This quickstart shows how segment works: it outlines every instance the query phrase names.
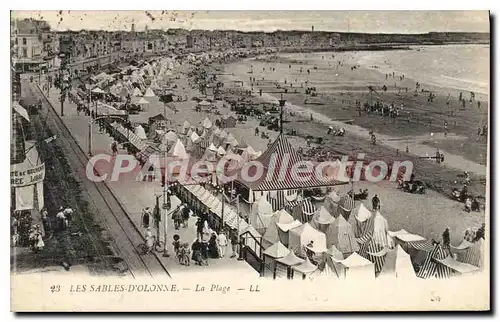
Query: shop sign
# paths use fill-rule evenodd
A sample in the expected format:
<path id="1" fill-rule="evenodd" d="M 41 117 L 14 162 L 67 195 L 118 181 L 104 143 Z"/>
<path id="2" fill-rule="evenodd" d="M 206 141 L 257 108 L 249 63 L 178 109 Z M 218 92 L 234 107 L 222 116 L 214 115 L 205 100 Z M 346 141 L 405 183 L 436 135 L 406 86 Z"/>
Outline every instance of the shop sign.
<path id="1" fill-rule="evenodd" d="M 45 176 L 45 165 L 41 164 L 33 168 L 20 170 L 11 170 L 11 187 L 18 187 L 32 185 L 43 181 Z"/>

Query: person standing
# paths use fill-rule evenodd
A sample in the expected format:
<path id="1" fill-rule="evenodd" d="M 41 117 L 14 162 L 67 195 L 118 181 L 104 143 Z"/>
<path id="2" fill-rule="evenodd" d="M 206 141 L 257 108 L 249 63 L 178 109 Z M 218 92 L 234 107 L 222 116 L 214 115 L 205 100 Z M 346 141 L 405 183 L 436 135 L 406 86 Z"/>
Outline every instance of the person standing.
<path id="1" fill-rule="evenodd" d="M 224 232 L 224 230 L 222 230 L 219 234 L 217 238 L 218 240 L 218 245 L 220 258 L 224 258 L 225 257 L 225 253 L 228 243 L 227 237 L 226 236 Z"/>
<path id="2" fill-rule="evenodd" d="M 152 223 L 151 214 L 150 208 L 148 207 L 147 207 L 143 209 L 142 220 L 143 227 L 146 229 L 149 229 Z"/>
<path id="3" fill-rule="evenodd" d="M 229 257 L 232 258 L 236 257 L 237 254 L 236 254 L 238 242 L 238 239 L 236 235 L 235 234 L 231 234 L 230 237 L 231 241 L 232 253 L 233 254 Z"/>
<path id="4" fill-rule="evenodd" d="M 58 230 L 62 231 L 63 230 L 66 228 L 66 220 L 65 216 L 63 212 L 63 208 L 61 206 L 59 210 L 60 211 L 56 214 L 57 226 L 58 226 Z"/>
<path id="5" fill-rule="evenodd" d="M 372 207 L 374 211 L 379 210 L 380 208 L 380 201 L 379 197 L 375 194 L 373 198 L 372 199 Z"/>
<path id="6" fill-rule="evenodd" d="M 442 235 L 443 241 L 443 245 L 444 247 L 449 249 L 450 247 L 450 237 L 449 228 L 446 228 Z"/>
<path id="7" fill-rule="evenodd" d="M 41 212 L 41 216 L 43 228 L 46 235 L 49 233 L 51 234 L 52 229 L 51 228 L 51 224 L 48 217 L 48 212 L 46 208 L 44 207 Z"/>
<path id="8" fill-rule="evenodd" d="M 73 213 L 72 207 L 71 209 L 68 205 L 64 210 L 63 212 L 65 216 L 67 225 L 69 228 L 72 221 Z"/>

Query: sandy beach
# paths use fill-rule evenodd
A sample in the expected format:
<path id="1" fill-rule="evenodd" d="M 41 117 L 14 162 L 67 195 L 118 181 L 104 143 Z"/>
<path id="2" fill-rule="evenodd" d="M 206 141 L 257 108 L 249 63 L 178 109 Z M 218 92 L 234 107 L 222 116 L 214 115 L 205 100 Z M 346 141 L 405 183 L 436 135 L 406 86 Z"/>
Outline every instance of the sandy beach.
<path id="1" fill-rule="evenodd" d="M 365 182 L 355 183 L 355 189 L 368 188 L 371 196 L 377 193 L 381 198 L 383 206 L 382 213 L 387 219 L 391 230 L 405 229 L 429 238 L 439 239 L 443 230 L 448 227 L 452 232 L 452 243 L 459 243 L 462 238 L 464 230 L 470 227 L 479 227 L 485 218 L 484 209 L 480 212 L 466 213 L 462 204 L 452 200 L 446 195 L 453 186 L 460 187 L 460 178 L 456 176 L 461 174 L 461 170 L 453 167 L 419 159 L 412 153 L 405 154 L 401 148 L 399 159 L 396 155 L 396 149 L 389 143 L 398 142 L 410 145 L 412 150 L 426 140 L 425 134 L 421 134 L 421 141 L 414 139 L 418 136 L 405 133 L 425 133 L 425 129 L 410 129 L 402 124 L 400 134 L 405 134 L 406 138 L 402 136 L 392 142 L 386 133 L 387 142 L 373 146 L 367 138 L 363 137 L 368 131 L 361 124 L 369 124 L 371 118 L 380 119 L 370 115 L 362 117 L 359 125 L 357 117 L 353 126 L 358 133 L 350 134 L 345 137 L 328 137 L 326 133 L 328 121 L 338 125 L 344 124 L 330 118 L 331 113 L 327 115 L 323 114 L 328 107 L 322 106 L 300 106 L 300 94 L 288 94 L 286 97 L 293 105 L 286 105 L 287 112 L 295 111 L 295 116 L 286 115 L 288 121 L 285 125 L 285 131 L 293 129 L 297 131 L 297 135 L 288 135 L 287 139 L 296 147 L 306 147 L 306 135 L 326 138 L 321 148 L 352 156 L 358 153 L 366 153 L 370 159 L 380 158 L 384 160 L 408 159 L 414 162 L 416 176 L 430 185 L 436 191 L 430 190 L 424 196 L 405 193 L 397 189 L 396 184 L 384 182 L 376 184 Z M 213 122 L 225 116 L 236 114 L 219 100 L 216 105 L 221 115 L 195 111 L 196 102 L 189 99 L 188 101 L 171 103 L 178 111 L 168 108 L 167 117 L 174 126 L 180 128 L 186 119 L 193 125 L 200 124 L 206 117 Z M 245 142 L 258 151 L 265 151 L 269 140 L 254 135 L 255 128 L 268 133 L 271 141 L 278 137 L 278 132 L 269 130 L 259 125 L 259 119 L 250 116 L 245 123 L 237 123 L 236 127 L 227 129 L 240 142 Z M 225 82 L 225 91 L 244 97 L 243 91 L 251 86 L 248 81 L 248 62 L 246 70 L 240 67 L 239 74 L 235 72 L 242 63 L 228 63 L 223 74 L 217 77 Z M 189 72 L 194 66 L 185 64 L 175 67 L 173 74 L 178 91 L 190 97 L 201 97 L 197 85 L 188 78 Z M 370 82 L 375 85 L 381 74 L 377 71 L 359 70 L 352 71 L 350 82 L 356 83 L 360 89 Z M 256 92 L 259 87 L 255 86 L 253 96 L 248 99 L 254 102 L 276 102 L 281 92 L 276 90 L 265 93 L 260 97 Z M 481 196 L 485 196 L 485 185 L 479 181 L 485 176 L 472 174 L 473 181 L 470 190 Z M 151 103 L 146 114 L 153 116 L 164 111 L 164 105 L 156 98 L 147 98 Z M 479 171 L 485 171 L 485 167 L 472 161 L 470 167 Z M 239 86 L 233 81 L 243 79 L 244 87 Z M 308 121 L 309 112 L 314 113 L 314 122 Z M 340 111 L 347 111 L 341 108 L 335 108 L 333 115 Z M 409 84 L 414 81 L 405 78 L 404 84 Z M 380 121 L 378 129 L 382 131 L 384 123 Z M 225 66 L 215 66 L 210 71 L 215 73 L 215 68 L 221 68 Z M 340 189 L 345 192 L 351 188 L 346 186 Z M 359 91 L 361 97 L 366 97 L 366 93 Z M 334 93 L 334 97 L 340 97 L 340 93 Z M 350 69 L 341 73 L 350 74 Z M 449 134 L 451 138 L 460 134 Z M 369 207 L 369 199 L 364 204 Z M 461 140 L 455 137 L 454 142 Z M 413 140 L 408 142 L 408 136 Z M 459 165 L 461 160 L 455 160 Z M 368 81 L 361 79 L 368 77 Z"/>

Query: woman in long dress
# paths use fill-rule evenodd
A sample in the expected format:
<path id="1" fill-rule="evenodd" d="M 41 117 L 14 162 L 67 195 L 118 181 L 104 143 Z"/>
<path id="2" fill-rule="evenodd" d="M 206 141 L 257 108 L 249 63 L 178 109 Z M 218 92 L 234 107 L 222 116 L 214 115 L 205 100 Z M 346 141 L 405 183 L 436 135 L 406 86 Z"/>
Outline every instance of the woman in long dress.
<path id="1" fill-rule="evenodd" d="M 154 241 L 155 237 L 153 235 L 150 226 L 147 230 L 146 235 L 146 244 L 148 248 L 148 253 L 152 251 L 154 245 Z"/>
<path id="2" fill-rule="evenodd" d="M 218 247 L 217 236 L 215 232 L 213 232 L 209 241 L 209 257 L 212 258 L 220 258 L 220 253 L 219 255 Z"/>

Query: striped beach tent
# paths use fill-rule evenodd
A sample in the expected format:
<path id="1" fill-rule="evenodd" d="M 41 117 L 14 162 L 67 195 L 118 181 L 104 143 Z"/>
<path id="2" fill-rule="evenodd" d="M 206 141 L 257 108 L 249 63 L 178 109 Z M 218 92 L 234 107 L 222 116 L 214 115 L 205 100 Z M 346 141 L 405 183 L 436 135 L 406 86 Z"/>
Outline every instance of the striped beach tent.
<path id="1" fill-rule="evenodd" d="M 285 207 L 286 210 L 296 219 L 304 223 L 309 222 L 314 214 L 316 210 L 314 205 L 310 199 L 311 198 L 307 198 L 303 199 L 299 196 L 296 201 L 287 201 Z"/>
<path id="2" fill-rule="evenodd" d="M 468 248 L 462 261 L 464 263 L 476 266 L 477 267 L 481 268 L 483 267 L 484 245 L 484 239 L 481 238 Z"/>
<path id="3" fill-rule="evenodd" d="M 345 220 L 349 220 L 350 215 L 355 206 L 355 204 L 354 200 L 351 196 L 347 195 L 345 195 L 339 200 L 338 207 L 338 211 L 340 215 L 345 216 L 343 217 L 347 219 Z"/>
<path id="4" fill-rule="evenodd" d="M 272 205 L 273 211 L 282 210 L 285 206 L 285 191 L 281 190 L 277 190 L 279 191 L 269 191 L 266 197 L 268 202 Z"/>
<path id="5" fill-rule="evenodd" d="M 450 254 L 438 243 L 436 243 L 432 251 L 428 253 L 428 254 L 423 264 L 420 268 L 417 274 L 417 277 L 426 279 L 431 278 L 436 278 L 440 279 L 449 278 L 452 272 L 452 270 L 447 266 L 442 264 L 437 260 L 443 260 Z"/>

